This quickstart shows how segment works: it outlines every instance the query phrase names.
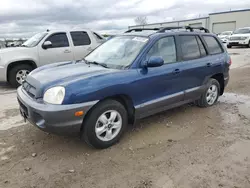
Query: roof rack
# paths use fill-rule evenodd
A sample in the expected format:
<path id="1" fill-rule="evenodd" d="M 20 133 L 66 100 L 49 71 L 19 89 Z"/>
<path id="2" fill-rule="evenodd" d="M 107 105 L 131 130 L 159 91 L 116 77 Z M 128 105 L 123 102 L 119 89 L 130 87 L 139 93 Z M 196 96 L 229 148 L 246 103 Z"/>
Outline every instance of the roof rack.
<path id="1" fill-rule="evenodd" d="M 185 29 L 191 31 L 189 32 L 193 32 L 195 30 L 200 30 L 205 32 L 206 33 L 210 33 L 209 30 L 203 27 L 197 27 L 185 26 L 183 27 L 166 27 L 162 28 L 158 31 L 156 32 L 161 33 L 166 31 L 166 30 L 181 29 Z"/>
<path id="2" fill-rule="evenodd" d="M 161 29 L 159 28 L 133 28 L 135 29 L 130 29 L 125 32 L 125 33 L 129 33 L 133 31 L 138 32 L 142 31 L 147 30 L 159 31 Z"/>

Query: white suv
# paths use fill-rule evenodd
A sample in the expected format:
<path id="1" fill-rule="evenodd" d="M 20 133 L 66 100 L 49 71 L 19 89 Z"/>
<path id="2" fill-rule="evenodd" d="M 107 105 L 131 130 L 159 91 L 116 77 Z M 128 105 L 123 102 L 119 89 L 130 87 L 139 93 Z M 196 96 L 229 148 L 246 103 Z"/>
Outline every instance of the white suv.
<path id="1" fill-rule="evenodd" d="M 1 49 L 0 52 L 0 81 L 8 81 L 12 86 L 17 87 L 23 82 L 27 75 L 34 69 L 40 66 L 56 62 L 79 60 L 83 58 L 94 49 L 106 40 L 103 37 L 92 31 L 84 29 L 85 30 L 79 29 L 78 30 L 62 31 L 64 30 L 56 31 L 51 31 L 47 30 L 46 32 L 39 33 L 32 37 L 24 43 L 21 47 Z"/>
<path id="2" fill-rule="evenodd" d="M 227 46 L 229 48 L 231 48 L 233 46 L 243 46 L 250 47 L 250 27 L 244 27 L 246 28 L 241 28 L 237 30 L 233 33 L 229 39 Z"/>

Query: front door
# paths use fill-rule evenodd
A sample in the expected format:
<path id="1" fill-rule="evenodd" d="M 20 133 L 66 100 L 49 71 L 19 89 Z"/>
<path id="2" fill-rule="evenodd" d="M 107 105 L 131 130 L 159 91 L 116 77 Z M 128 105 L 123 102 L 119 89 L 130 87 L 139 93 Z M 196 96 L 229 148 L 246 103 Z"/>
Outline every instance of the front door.
<path id="1" fill-rule="evenodd" d="M 38 47 L 39 55 L 39 62 L 40 62 L 39 66 L 51 63 L 67 61 L 72 61 L 73 59 L 73 55 L 71 47 L 70 47 L 68 38 L 66 33 L 64 32 L 62 33 L 56 33 L 51 35 L 46 38 L 44 42 L 49 41 L 53 44 L 44 48 L 43 45 L 42 45 Z"/>
<path id="2" fill-rule="evenodd" d="M 74 58 L 76 60 L 80 60 L 82 59 L 89 53 L 93 50 L 91 46 L 91 41 L 89 36 L 87 32 L 83 31 L 74 31 L 70 32 L 70 34 L 73 42 L 73 46 Z"/>
<path id="3" fill-rule="evenodd" d="M 136 107 L 138 115 L 141 117 L 147 116 L 153 114 L 166 108 L 182 101 L 184 97 L 184 94 L 182 86 L 182 63 L 177 61 L 177 56 L 176 49 L 175 40 L 174 36 L 169 36 L 167 37 L 161 38 L 153 44 L 146 55 L 145 60 L 150 58 L 152 56 L 161 56 L 164 60 L 164 65 L 159 67 L 143 68 L 138 70 L 141 77 L 139 81 L 140 88 L 139 89 L 141 94 L 139 100 L 138 98 L 139 103 Z"/>

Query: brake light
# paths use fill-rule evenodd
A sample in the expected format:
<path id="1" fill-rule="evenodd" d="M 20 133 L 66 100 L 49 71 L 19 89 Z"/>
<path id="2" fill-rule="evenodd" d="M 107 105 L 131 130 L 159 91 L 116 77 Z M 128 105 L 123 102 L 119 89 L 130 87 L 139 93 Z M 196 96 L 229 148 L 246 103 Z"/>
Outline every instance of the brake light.
<path id="1" fill-rule="evenodd" d="M 231 56 L 228 63 L 230 67 L 232 65 L 232 61 Z"/>

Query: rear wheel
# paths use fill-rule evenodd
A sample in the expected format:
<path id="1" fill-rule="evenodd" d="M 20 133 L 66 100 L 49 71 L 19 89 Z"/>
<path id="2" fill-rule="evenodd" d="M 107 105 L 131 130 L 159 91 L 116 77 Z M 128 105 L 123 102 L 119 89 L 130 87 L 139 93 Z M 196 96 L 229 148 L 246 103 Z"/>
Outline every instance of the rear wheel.
<path id="1" fill-rule="evenodd" d="M 17 65 L 12 68 L 11 69 L 9 72 L 9 82 L 12 86 L 17 88 L 17 87 L 21 85 L 24 80 L 25 80 L 27 76 L 33 69 L 30 65 L 22 64 L 21 65 Z"/>
<path id="2" fill-rule="evenodd" d="M 128 118 L 127 112 L 123 105 L 117 101 L 113 100 L 105 100 L 94 107 L 94 109 L 90 111 L 90 114 L 88 114 L 85 121 L 84 122 L 82 136 L 86 143 L 96 148 L 103 149 L 103 148 L 107 148 L 117 143 L 122 136 L 127 126 L 127 122 Z"/>
<path id="3" fill-rule="evenodd" d="M 207 85 L 207 88 L 202 95 L 200 99 L 195 102 L 197 106 L 202 107 L 206 107 L 213 106 L 217 101 L 219 97 L 220 93 L 220 86 L 219 82 L 215 79 L 210 79 Z"/>

